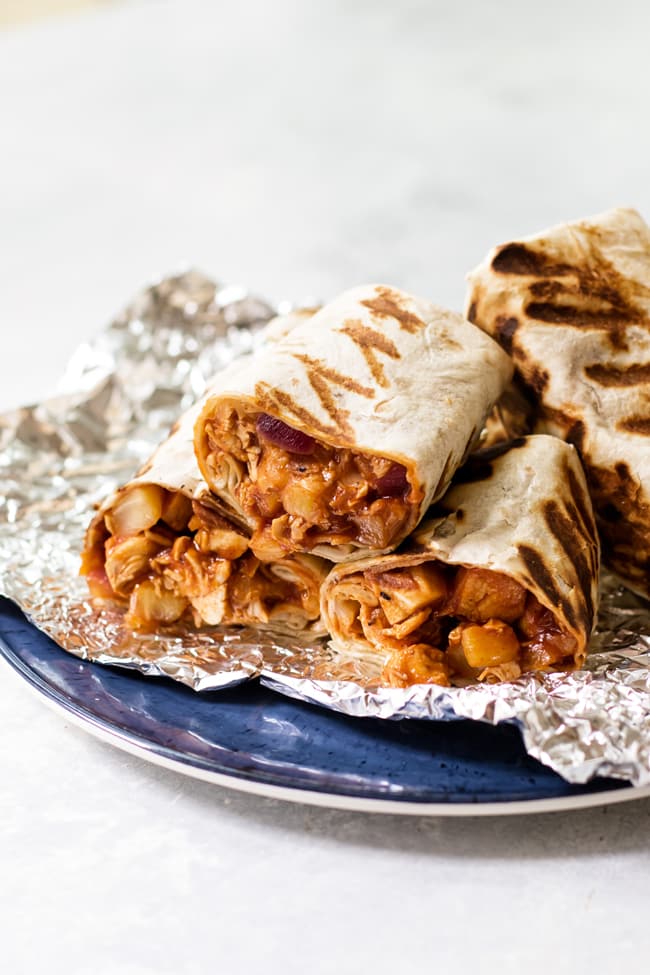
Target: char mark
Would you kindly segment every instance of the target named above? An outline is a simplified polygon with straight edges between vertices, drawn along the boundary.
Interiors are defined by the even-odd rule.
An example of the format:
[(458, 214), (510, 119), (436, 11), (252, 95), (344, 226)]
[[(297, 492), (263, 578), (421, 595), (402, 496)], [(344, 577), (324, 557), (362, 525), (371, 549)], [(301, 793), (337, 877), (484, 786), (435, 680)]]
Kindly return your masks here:
[(526, 307), (526, 312), (529, 317), (546, 323), (598, 329), (605, 329), (616, 328), (627, 323), (629, 317), (624, 311), (613, 308), (598, 310), (591, 310), (570, 305), (555, 304), (547, 302), (532, 302)]
[(650, 436), (650, 416), (631, 416), (620, 420), (617, 424), (617, 429), (624, 432), (633, 433), (645, 436)]
[(372, 389), (359, 383), (351, 377), (347, 376), (328, 366), (320, 360), (315, 359), (305, 354), (297, 353), (293, 356), (308, 367), (308, 373), (314, 373), (320, 376), (330, 384), (344, 388), (347, 390), (368, 398), (373, 398), (376, 392)]
[(384, 388), (389, 386), (389, 382), (385, 374), (383, 365), (379, 360), (376, 353), (380, 352), (393, 360), (401, 359), (399, 350), (388, 336), (365, 325), (360, 321), (351, 319), (345, 321), (340, 331), (351, 339), (358, 347), (363, 355), (376, 383)]
[(580, 518), (586, 537), (591, 540), (595, 540), (596, 536), (596, 529), (590, 501), (588, 495), (582, 486), (572, 467), (567, 461), (565, 464), (565, 474), (571, 493), (572, 498)]
[(526, 437), (519, 437), (508, 441), (503, 441), (474, 451), (460, 469), (455, 474), (453, 484), (465, 484), (484, 481), (490, 479), (493, 474), (493, 462), (503, 455), (511, 451), (526, 446)]
[[(592, 574), (591, 559), (588, 561), (585, 554), (585, 549), (589, 549), (593, 543), (584, 534), (578, 530), (578, 526), (566, 513), (562, 511), (557, 501), (549, 500), (543, 505), (543, 512), (547, 526), (558, 542), (575, 568), (579, 580), (582, 599), (586, 611), (583, 615), (582, 623), (590, 629), (594, 611), (594, 606), (591, 592), (593, 578)], [(570, 605), (569, 601), (565, 599), (562, 604), (568, 619), (571, 623), (568, 611)], [(572, 625), (576, 625), (572, 606), (571, 613), (574, 617)]]
[(512, 243), (501, 248), (492, 261), (492, 269), (498, 273), (529, 276), (552, 277), (567, 275), (574, 271), (570, 265), (552, 262), (546, 255), (531, 250), (522, 244)]
[(376, 316), (380, 318), (392, 318), (396, 320), (400, 328), (412, 334), (425, 327), (426, 323), (415, 314), (403, 307), (401, 303), (402, 297), (398, 292), (386, 287), (376, 287), (377, 298), (362, 300), (361, 304), (367, 308)]
[(642, 364), (638, 363), (620, 367), (610, 364), (597, 363), (586, 366), (584, 372), (587, 377), (602, 386), (607, 387), (624, 387), (650, 383), (650, 363)]
[(344, 422), (333, 425), (325, 424), (312, 413), (295, 402), (291, 396), (278, 388), (270, 387), (264, 383), (257, 383), (255, 391), (256, 398), (263, 411), (271, 413), (278, 412), (283, 416), (293, 416), (309, 429), (327, 440), (336, 440), (342, 444), (352, 442), (352, 431), (344, 416), (337, 418)]
[(522, 543), (518, 545), (518, 552), (524, 563), (532, 580), (541, 589), (553, 607), (559, 607), (562, 602), (561, 597), (556, 587), (552, 573), (545, 564), (542, 554), (530, 546)]
[(496, 338), (507, 353), (512, 355), (513, 343), (513, 338), (519, 326), (518, 320), (514, 317), (498, 316), (495, 324)]

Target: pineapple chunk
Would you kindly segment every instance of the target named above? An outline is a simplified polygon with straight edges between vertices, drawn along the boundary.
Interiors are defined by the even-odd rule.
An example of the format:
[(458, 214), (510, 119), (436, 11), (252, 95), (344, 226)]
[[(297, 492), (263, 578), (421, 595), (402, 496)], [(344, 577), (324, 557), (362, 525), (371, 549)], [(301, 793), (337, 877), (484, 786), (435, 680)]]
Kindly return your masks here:
[(161, 517), (163, 508), (164, 494), (163, 489), (155, 485), (135, 485), (124, 492), (112, 508), (105, 516), (105, 523), (112, 536), (121, 537), (133, 535), (151, 528)]
[(196, 545), (202, 552), (213, 553), (224, 559), (235, 560), (241, 556), (247, 551), (249, 543), (246, 537), (231, 529), (211, 528), (202, 528), (196, 533), (195, 540)]
[(192, 514), (192, 505), (191, 500), (179, 491), (167, 491), (163, 506), (162, 515), (162, 520), (171, 528), (176, 531), (183, 531), (187, 526)]
[(323, 501), (324, 484), (321, 478), (314, 476), (299, 479), (290, 478), (282, 493), (282, 504), (284, 509), (288, 514), (301, 518), (310, 523), (317, 523), (321, 513), (321, 508)]
[(147, 629), (153, 624), (160, 624), (165, 625), (177, 621), (182, 615), (188, 604), (186, 599), (163, 587), (160, 580), (146, 579), (135, 587), (130, 597), (129, 608), (125, 621), (131, 627), (137, 629)]
[(452, 658), (461, 650), (469, 668), (485, 668), (515, 661), (519, 654), (520, 646), (517, 636), (510, 626), (498, 619), (490, 619), (484, 625), (462, 624), (450, 633), (449, 638), (450, 650), (453, 644)]

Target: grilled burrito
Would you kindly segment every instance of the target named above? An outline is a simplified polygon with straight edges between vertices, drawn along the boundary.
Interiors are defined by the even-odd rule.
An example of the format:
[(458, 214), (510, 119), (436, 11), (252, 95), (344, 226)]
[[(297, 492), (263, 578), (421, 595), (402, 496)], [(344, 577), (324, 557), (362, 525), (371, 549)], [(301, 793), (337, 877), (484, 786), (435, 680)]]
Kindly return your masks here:
[(290, 555), (272, 562), (262, 562), (251, 553), (248, 535), (224, 517), (223, 510), (201, 478), (193, 451), (192, 435), (198, 409), (189, 410), (133, 480), (106, 499), (87, 530), (82, 559), (82, 574), (86, 575), (91, 595), (100, 600), (112, 600), (129, 605), (124, 622), (134, 629), (153, 631), (183, 619), (197, 626), (220, 624), (248, 624), (292, 634), (306, 631), (318, 636), (323, 630), (319, 615), (319, 588), (330, 566), (322, 559), (305, 554)]
[(210, 488), (252, 532), (251, 549), (261, 559), (277, 559), (291, 552), (309, 552), (338, 562), (394, 548), (416, 527), (432, 500), (439, 498), (483, 427), (485, 417), (512, 375), (511, 361), (496, 343), (456, 314), (387, 286), (371, 285), (347, 291), (247, 362), (235, 363), (219, 377), (218, 388), (208, 397), (195, 427), (195, 448), (200, 469)]
[(468, 317), (497, 340), (512, 355), (518, 373), (537, 403), (537, 430), (554, 434), (576, 445), (582, 457), (602, 539), (604, 560), (635, 590), (650, 597), (650, 229), (635, 210), (616, 209), (587, 220), (565, 224), (496, 248), (469, 276)]
[(519, 439), (509, 451), (496, 448), (473, 455), (450, 489), (399, 552), (334, 567), (322, 588), (321, 611), (335, 650), (375, 656), (381, 682), (394, 687), (426, 682), (445, 686), (474, 680), (495, 682), (514, 679), (525, 671), (569, 670), (582, 666), (597, 610), (599, 546), (584, 474), (575, 449), (556, 438), (542, 435)]

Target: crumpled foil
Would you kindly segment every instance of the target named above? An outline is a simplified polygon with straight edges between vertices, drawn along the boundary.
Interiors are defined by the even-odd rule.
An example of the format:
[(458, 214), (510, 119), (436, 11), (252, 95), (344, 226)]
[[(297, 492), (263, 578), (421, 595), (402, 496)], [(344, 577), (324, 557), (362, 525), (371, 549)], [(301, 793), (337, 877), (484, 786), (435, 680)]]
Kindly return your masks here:
[(609, 775), (641, 785), (650, 783), (650, 605), (604, 574), (599, 622), (585, 670), (572, 675), (525, 675), (513, 683), (449, 688), (422, 686), (400, 689), (379, 688), (377, 662), (368, 657), (338, 655), (326, 644), (295, 641), (250, 629), (178, 627), (166, 635), (137, 635), (125, 627), (120, 607), (95, 608), (88, 599), (86, 584), (78, 575), (83, 535), (93, 513), (93, 505), (129, 478), (166, 434), (178, 415), (203, 393), (210, 378), (231, 359), (254, 348), (261, 328), (278, 310), (241, 289), (219, 286), (195, 270), (163, 279), (145, 290), (109, 327), (74, 353), (55, 399), (0, 415), (0, 592), (17, 602), (36, 626), (78, 657), (177, 680), (201, 692), (258, 677), (273, 690), (355, 716), (449, 720), (468, 718), (493, 724), (508, 720), (519, 726), (527, 752), (575, 784)]

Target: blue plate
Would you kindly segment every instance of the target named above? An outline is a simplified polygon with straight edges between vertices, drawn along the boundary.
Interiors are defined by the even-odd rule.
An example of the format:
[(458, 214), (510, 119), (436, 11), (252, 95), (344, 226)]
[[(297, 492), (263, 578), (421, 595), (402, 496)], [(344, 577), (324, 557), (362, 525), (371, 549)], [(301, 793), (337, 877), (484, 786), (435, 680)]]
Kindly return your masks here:
[(35, 628), (9, 600), (0, 599), (0, 654), (38, 693), (88, 730), (130, 752), (188, 774), (247, 791), (325, 805), (386, 812), (449, 814), (536, 811), (638, 798), (643, 791), (612, 780), (600, 780), (586, 786), (573, 786), (525, 754), (518, 731), (512, 726), (493, 727), (471, 722), (386, 721), (350, 718), (283, 697), (251, 682), (229, 690), (199, 694), (169, 680), (144, 678), (135, 672), (84, 662), (62, 651), (55, 643)]

